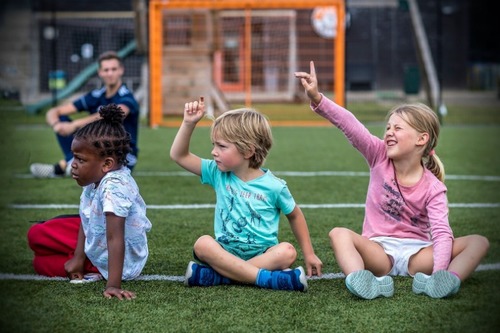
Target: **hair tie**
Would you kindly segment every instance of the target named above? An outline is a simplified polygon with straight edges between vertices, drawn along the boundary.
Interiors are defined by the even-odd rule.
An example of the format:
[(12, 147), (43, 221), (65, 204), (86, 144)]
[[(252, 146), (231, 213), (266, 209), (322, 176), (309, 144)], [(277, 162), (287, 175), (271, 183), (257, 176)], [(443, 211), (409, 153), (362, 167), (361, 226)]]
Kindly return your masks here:
[(429, 153), (429, 156), (431, 156), (435, 155), (435, 152), (433, 148)]

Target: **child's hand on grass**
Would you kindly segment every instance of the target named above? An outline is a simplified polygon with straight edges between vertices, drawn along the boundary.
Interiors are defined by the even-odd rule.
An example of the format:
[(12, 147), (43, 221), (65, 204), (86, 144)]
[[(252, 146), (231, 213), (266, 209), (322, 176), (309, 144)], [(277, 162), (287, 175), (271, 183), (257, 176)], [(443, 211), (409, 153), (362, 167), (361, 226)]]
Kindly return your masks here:
[(321, 276), (322, 274), (322, 268), (323, 264), (321, 260), (314, 254), (315, 255), (310, 255), (309, 257), (305, 258), (306, 268), (306, 273), (308, 277), (315, 276)]
[(131, 300), (136, 298), (136, 296), (134, 292), (114, 287), (106, 287), (103, 291), (103, 296), (109, 299), (113, 298), (114, 297), (118, 298), (119, 300), (128, 299), (126, 300)]

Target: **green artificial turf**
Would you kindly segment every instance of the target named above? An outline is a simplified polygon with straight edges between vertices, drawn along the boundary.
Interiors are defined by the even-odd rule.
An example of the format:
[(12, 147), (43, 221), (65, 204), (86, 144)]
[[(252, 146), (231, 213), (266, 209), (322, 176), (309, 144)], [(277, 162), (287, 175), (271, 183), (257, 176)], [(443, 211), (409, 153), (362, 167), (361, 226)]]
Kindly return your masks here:
[[(188, 288), (181, 283), (187, 264), (192, 258), (192, 245), (199, 236), (213, 233), (213, 208), (189, 209), (171, 209), (169, 205), (213, 204), (215, 199), (212, 188), (200, 184), (198, 177), (183, 175), (182, 170), (167, 156), (177, 128), (150, 129), (143, 124), (140, 129), (140, 158), (134, 174), (146, 203), (152, 207), (147, 213), (154, 226), (148, 235), (150, 256), (143, 273), (146, 277), (156, 275), (157, 279), (125, 282), (123, 286), (138, 293), (134, 301), (105, 300), (101, 294), (104, 282), (76, 286), (65, 281), (35, 281), (31, 261), (33, 255), (26, 242), (26, 233), (33, 221), (46, 219), (59, 214), (77, 212), (77, 208), (21, 208), (15, 205), (78, 205), (81, 189), (72, 179), (34, 179), (29, 177), (29, 164), (35, 162), (54, 163), (61, 157), (52, 132), (44, 123), (44, 115), (28, 115), (17, 106), (0, 102), (1, 151), (0, 168), (0, 227), (0, 328), (2, 332), (350, 332), (494, 332), (500, 327), (500, 272), (497, 267), (500, 262), (500, 153), (500, 111), (477, 105), (472, 113), (469, 108), (449, 106), (450, 115), (443, 127), (436, 153), (441, 157), (450, 178), (446, 181), (450, 206), (450, 223), (457, 237), (473, 233), (488, 237), (491, 248), (482, 263), (486, 269), (475, 273), (463, 283), (459, 293), (450, 299), (434, 299), (411, 293), (411, 278), (395, 277), (395, 297), (367, 301), (356, 298), (346, 290), (343, 279), (334, 274), (340, 272), (329, 244), (328, 233), (334, 226), (344, 226), (360, 232), (364, 208), (303, 208), (316, 252), (324, 264), (325, 278), (309, 280), (308, 293), (270, 291), (248, 286), (224, 286), (208, 288)], [(322, 127), (273, 127), (275, 143), (265, 165), (286, 181), (298, 205), (329, 204), (363, 204), (368, 182), (366, 163), (336, 128)], [(385, 114), (389, 107), (379, 105), (370, 107), (353, 104), (351, 108), (376, 136), (382, 134)], [(192, 150), (203, 157), (210, 158), (209, 128), (196, 129), (192, 142)], [(271, 110), (293, 109), (293, 114), (310, 113), (308, 105), (263, 105), (255, 107), (269, 115), (271, 121), (287, 119)], [(297, 245), (286, 219), (281, 217), (280, 240)], [(293, 171), (306, 173), (328, 171), (340, 174), (318, 176), (286, 176)], [(476, 204), (495, 204), (491, 207), (453, 207), (454, 204)], [(344, 176), (342, 172), (360, 172), (359, 176)], [(301, 251), (295, 265), (304, 265)], [(460, 176), (480, 176), (476, 179), (455, 179)]]

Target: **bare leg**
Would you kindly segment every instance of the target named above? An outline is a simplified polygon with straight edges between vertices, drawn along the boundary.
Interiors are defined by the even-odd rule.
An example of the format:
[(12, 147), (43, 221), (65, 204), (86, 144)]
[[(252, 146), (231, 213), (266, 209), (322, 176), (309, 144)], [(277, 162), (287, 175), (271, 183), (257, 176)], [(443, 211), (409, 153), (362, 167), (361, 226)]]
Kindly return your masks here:
[(485, 237), (477, 235), (471, 235), (458, 238), (453, 241), (452, 255), (452, 259), (447, 270), (439, 270), (433, 273), (433, 266), (432, 247), (425, 248), (411, 258), (409, 268), (411, 273), (416, 272), (413, 282), (412, 289), (416, 294), (425, 294), (433, 298), (440, 298), (452, 296), (458, 292), (462, 281), (469, 277), (479, 264), (481, 260), (487, 253), (489, 246), (489, 242)]
[(283, 270), (291, 267), (291, 265), (296, 261), (297, 253), (293, 245), (287, 242), (283, 242), (270, 248), (264, 253), (247, 261), (249, 263), (259, 268), (263, 268), (271, 271), (278, 270)]
[(335, 254), (335, 258), (341, 269), (346, 276), (355, 271), (366, 269), (370, 271), (375, 275), (380, 276), (388, 274), (392, 268), (392, 263), (389, 257), (380, 245), (346, 228), (337, 227), (331, 230), (329, 234), (331, 245)]
[(337, 262), (346, 276), (345, 284), (349, 291), (358, 297), (365, 299), (373, 299), (380, 296), (389, 297), (393, 296), (394, 292), (394, 288), (393, 279), (387, 275), (391, 269), (392, 263), (389, 257), (380, 245), (346, 228), (333, 228), (329, 235), (332, 247), (334, 251)]
[(211, 236), (206, 235), (199, 238), (194, 245), (194, 250), (199, 259), (205, 262), (221, 275), (235, 281), (252, 284), (256, 282), (259, 269), (264, 268), (268, 270), (281, 270), (289, 267), (295, 260), (296, 256), (296, 252), (292, 245), (287, 243), (281, 243), (271, 248), (265, 253), (259, 256), (246, 261), (224, 250)]
[[(471, 235), (457, 238), (453, 241), (452, 258), (448, 270), (457, 274), (462, 282), (471, 275), (477, 267), (484, 256), (486, 255), (489, 248), (489, 242), (485, 237), (478, 235)], [(430, 275), (433, 271), (433, 252), (432, 245), (420, 251), (409, 259), (409, 272), (413, 275), (420, 272)]]
[(478, 235), (470, 235), (468, 236), (460, 237), (454, 240), (453, 245), (453, 249), (452, 260), (449, 266), (448, 270), (457, 273), (462, 281), (469, 277), (477, 267), (482, 259), (487, 254), (489, 247), (489, 241), (485, 237)]
[(432, 274), (433, 268), (433, 249), (432, 245), (422, 249), (414, 255), (410, 257), (408, 265), (408, 271), (411, 276), (413, 276), (418, 272), (424, 273), (428, 275)]

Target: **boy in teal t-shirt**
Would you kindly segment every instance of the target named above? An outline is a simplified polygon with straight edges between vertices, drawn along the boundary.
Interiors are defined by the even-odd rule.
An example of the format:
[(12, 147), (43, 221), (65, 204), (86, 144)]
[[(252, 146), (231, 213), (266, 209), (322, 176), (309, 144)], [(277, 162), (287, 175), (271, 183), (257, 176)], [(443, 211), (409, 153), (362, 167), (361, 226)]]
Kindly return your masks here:
[(303, 252), (308, 276), (321, 275), (322, 261), (314, 254), (305, 217), (293, 198), (284, 181), (276, 177), (268, 170), (261, 167), (272, 145), (272, 135), (268, 121), (262, 114), (250, 109), (241, 109), (229, 111), (218, 117), (212, 125), (211, 138), (214, 147), (212, 151), (213, 160), (202, 159), (190, 152), (189, 147), (191, 136), (197, 124), (204, 114), (204, 102), (202, 96), (199, 101), (186, 103), (183, 121), (171, 147), (170, 155), (173, 160), (186, 170), (200, 176), (202, 183), (211, 185), (215, 189), (217, 201), (215, 210), (214, 225), (215, 238), (209, 235), (202, 236), (194, 243), (193, 253), (198, 262), (190, 262), (186, 272), (185, 284), (189, 286), (209, 286), (233, 283), (254, 284), (262, 288), (307, 291), (306, 273), (302, 267), (290, 269), (297, 256), (297, 252), (292, 244), (278, 241), (279, 216), (281, 212), (286, 215), (296, 238)]

